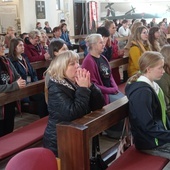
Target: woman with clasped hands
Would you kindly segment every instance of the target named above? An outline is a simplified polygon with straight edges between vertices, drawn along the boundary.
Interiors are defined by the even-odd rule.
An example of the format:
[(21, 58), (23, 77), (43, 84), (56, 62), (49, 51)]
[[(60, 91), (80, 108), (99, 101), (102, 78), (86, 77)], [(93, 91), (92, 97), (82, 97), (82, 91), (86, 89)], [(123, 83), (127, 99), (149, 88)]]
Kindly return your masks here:
[[(4, 42), (5, 38), (1, 36), (0, 39), (0, 93), (9, 92), (17, 90), (22, 88), (26, 86), (26, 84), (25, 80), (22, 79), (15, 69), (13, 65), (8, 58), (5, 57), (5, 46)], [(5, 135), (13, 131), (14, 127), (15, 108), (18, 104), (17, 102), (13, 102), (0, 107), (0, 137)]]
[(49, 117), (47, 126), (45, 130), (43, 141), (43, 146), (48, 149), (52, 150), (55, 155), (58, 156), (57, 142), (56, 125), (57, 124), (63, 121), (70, 122), (87, 114), (94, 110), (101, 109), (104, 104), (104, 100), (102, 96), (101, 92), (94, 84), (90, 82), (90, 72), (85, 69), (79, 68), (79, 58), (78, 54), (73, 51), (66, 51), (61, 53), (53, 59), (47, 71), (50, 76), (50, 79), (48, 85), (48, 105)]

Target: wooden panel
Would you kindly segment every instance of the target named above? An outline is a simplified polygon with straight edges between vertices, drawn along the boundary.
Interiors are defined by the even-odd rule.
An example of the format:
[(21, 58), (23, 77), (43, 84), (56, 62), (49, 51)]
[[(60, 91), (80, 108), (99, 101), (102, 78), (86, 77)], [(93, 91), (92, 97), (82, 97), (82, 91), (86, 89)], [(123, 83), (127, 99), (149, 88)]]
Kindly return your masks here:
[(128, 63), (129, 58), (127, 57), (123, 58), (121, 58), (113, 60), (109, 62), (111, 68), (116, 68), (120, 66)]
[(4, 93), (0, 93), (0, 106), (16, 101), (29, 96), (37, 94), (41, 92), (44, 92), (44, 87), (45, 81), (43, 80), (39, 80), (39, 81), (28, 84), (26, 87), (19, 90), (14, 91), (12, 92)]
[(30, 63), (35, 70), (42, 68), (48, 68), (49, 64), (50, 66), (51, 60), (45, 60), (43, 61), (32, 62)]

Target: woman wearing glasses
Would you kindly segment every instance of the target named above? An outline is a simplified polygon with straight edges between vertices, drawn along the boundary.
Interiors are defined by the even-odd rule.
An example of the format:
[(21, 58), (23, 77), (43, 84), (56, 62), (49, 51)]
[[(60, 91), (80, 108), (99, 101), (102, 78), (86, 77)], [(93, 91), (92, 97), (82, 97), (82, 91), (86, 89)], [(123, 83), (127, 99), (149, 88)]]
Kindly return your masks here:
[[(4, 42), (5, 38), (4, 37), (0, 37), (0, 93), (9, 92), (17, 90), (22, 88), (26, 86), (26, 81), (22, 79), (15, 69), (10, 60), (5, 57), (5, 47)], [(0, 137), (12, 132), (14, 128), (14, 127), (15, 107), (19, 105), (18, 104), (17, 102), (13, 102), (0, 107)]]
[(137, 28), (134, 34), (133, 38), (131, 42), (132, 44), (129, 51), (129, 55), (128, 72), (128, 77), (130, 77), (137, 73), (139, 70), (139, 66), (138, 61), (142, 54), (146, 51), (151, 51), (150, 46), (150, 44), (148, 40), (148, 30), (145, 26), (141, 26)]

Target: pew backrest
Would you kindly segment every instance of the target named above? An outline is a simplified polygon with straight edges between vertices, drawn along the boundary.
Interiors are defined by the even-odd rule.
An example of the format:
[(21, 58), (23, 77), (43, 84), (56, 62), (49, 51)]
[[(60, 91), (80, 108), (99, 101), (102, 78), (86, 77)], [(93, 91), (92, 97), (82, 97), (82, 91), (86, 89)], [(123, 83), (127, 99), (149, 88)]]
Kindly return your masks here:
[(34, 95), (40, 93), (40, 92), (44, 92), (44, 87), (45, 81), (43, 80), (39, 80), (39, 81), (28, 84), (27, 86), (23, 88), (12, 92), (4, 93), (0, 93), (0, 106), (16, 101), (20, 100), (20, 99)]
[(78, 170), (82, 169), (83, 170), (90, 170), (90, 166), (89, 162), (90, 156), (90, 148), (89, 143), (92, 137), (93, 137), (107, 129), (121, 120), (128, 116), (128, 100), (126, 96), (108, 105), (103, 107), (101, 110), (97, 110), (81, 118), (69, 123), (68, 122), (64, 122), (59, 124), (57, 124), (57, 128), (58, 140), (58, 145), (59, 159), (64, 160), (62, 164), (62, 160), (61, 163), (62, 170), (66, 170), (71, 169)]

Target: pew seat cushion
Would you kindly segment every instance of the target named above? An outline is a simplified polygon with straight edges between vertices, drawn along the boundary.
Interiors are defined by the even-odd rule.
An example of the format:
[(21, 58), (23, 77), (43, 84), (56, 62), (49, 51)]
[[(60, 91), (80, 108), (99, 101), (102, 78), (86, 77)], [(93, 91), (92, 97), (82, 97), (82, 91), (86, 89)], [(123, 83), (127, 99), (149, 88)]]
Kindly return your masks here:
[(46, 127), (48, 118), (48, 116), (45, 117), (34, 122), (15, 131), (0, 138), (0, 159), (2, 159), (7, 157), (18, 152), (27, 147), (39, 141), (43, 138), (44, 131)]
[(142, 170), (162, 170), (166, 165), (169, 161), (168, 159), (159, 157), (158, 156), (154, 156), (147, 154), (141, 152), (136, 149), (134, 145), (128, 149), (117, 159), (109, 166), (107, 170)]

